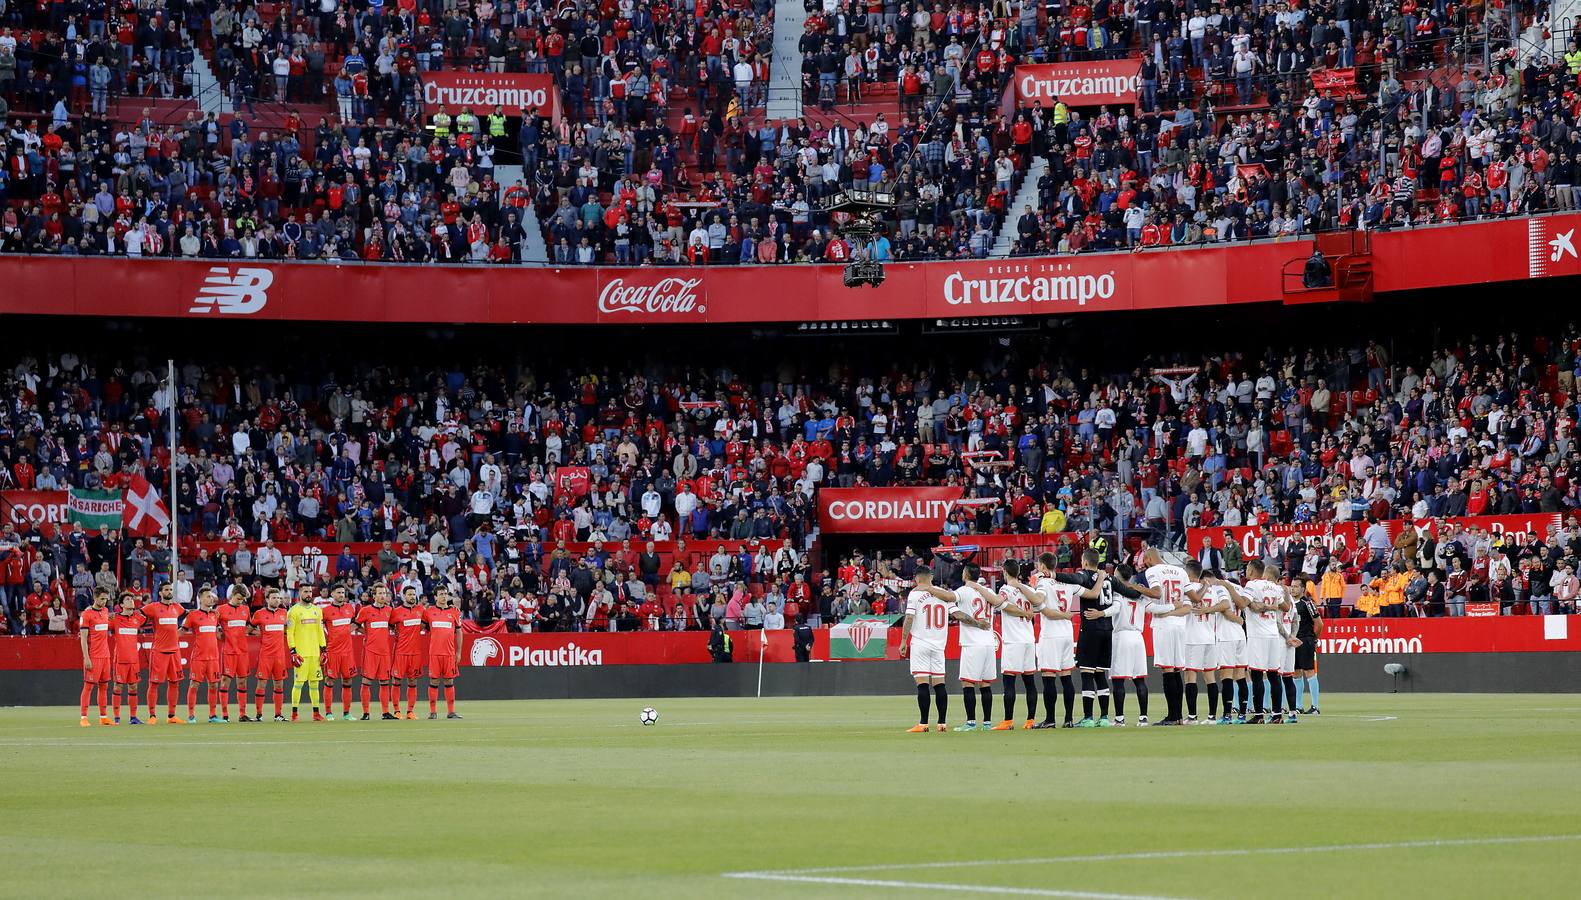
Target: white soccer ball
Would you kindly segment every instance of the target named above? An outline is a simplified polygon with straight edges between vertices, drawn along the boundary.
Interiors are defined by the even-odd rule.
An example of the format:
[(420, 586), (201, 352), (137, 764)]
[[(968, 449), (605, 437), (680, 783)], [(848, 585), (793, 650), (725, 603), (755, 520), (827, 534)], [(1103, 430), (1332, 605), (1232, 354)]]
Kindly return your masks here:
[(650, 726), (656, 724), (660, 715), (653, 707), (645, 707), (640, 714), (640, 721), (643, 726)]

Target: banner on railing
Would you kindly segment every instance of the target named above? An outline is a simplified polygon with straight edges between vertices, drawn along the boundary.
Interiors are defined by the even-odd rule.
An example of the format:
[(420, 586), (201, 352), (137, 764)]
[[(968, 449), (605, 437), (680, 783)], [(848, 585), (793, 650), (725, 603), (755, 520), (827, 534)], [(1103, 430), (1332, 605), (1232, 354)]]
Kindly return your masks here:
[[(221, 261), (144, 260), (10, 256), (5, 260), (7, 289), (0, 292), (0, 314), (247, 318), (303, 321), (620, 324), (831, 321), (1071, 314), (1081, 312), (1210, 306), (1282, 300), (1284, 267), (1311, 256), (1310, 240), (1144, 252), (886, 264), (884, 285), (855, 292), (844, 285), (841, 267), (819, 265), (678, 267), (489, 267)], [(1379, 293), (1581, 274), (1575, 239), (1581, 213), (1377, 233), (1372, 239), (1375, 286)]]
[(1015, 71), (1016, 97), (1022, 107), (1051, 107), (1057, 102), (1064, 102), (1067, 106), (1134, 105), (1141, 85), (1140, 77), (1141, 59), (1115, 59), (1086, 62), (1068, 62), (1021, 65)]
[[(1244, 557), (1264, 555), (1264, 542), (1268, 542), (1276, 553), (1283, 554), (1285, 544), (1293, 540), (1308, 542), (1319, 540), (1333, 553), (1345, 553), (1355, 548), (1365, 538), (1366, 522), (1347, 521), (1297, 524), (1280, 524), (1195, 528), (1187, 530), (1187, 549), (1194, 556), (1198, 556), (1206, 543), (1223, 548), (1225, 534), (1240, 545)], [(1559, 514), (1536, 513), (1519, 515), (1432, 518), (1408, 521), (1421, 533), (1433, 532), (1442, 535), (1453, 529), (1485, 531), (1519, 545), (1546, 538), (1550, 529), (1557, 529), (1561, 523)], [(1383, 523), (1391, 541), (1407, 526), (1408, 520), (1387, 520)]]
[(938, 532), (962, 494), (962, 488), (955, 487), (883, 488), (825, 488), (818, 491), (817, 500), (820, 528), (827, 533), (901, 533)]
[(550, 74), (476, 72), (472, 71), (426, 71), (421, 73), (420, 79), (424, 117), (432, 117), (442, 105), (453, 119), (464, 110), (469, 110), (483, 123), (496, 107), (503, 107), (503, 115), (518, 116), (535, 109), (542, 116), (555, 119), (559, 114), (558, 91)]

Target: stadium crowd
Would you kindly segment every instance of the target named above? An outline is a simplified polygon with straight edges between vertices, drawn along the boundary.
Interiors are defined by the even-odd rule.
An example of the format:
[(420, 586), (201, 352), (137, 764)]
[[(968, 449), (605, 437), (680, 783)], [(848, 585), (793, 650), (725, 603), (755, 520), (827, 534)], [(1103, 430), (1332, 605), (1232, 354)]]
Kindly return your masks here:
[[(808, 560), (819, 486), (958, 484), (981, 503), (957, 507), (943, 527), (947, 539), (990, 533), (1068, 535), (1061, 552), (1097, 545), (1119, 561), (1142, 539), (1183, 550), (1186, 529), (1273, 523), (1364, 522), (1362, 544), (1330, 558), (1320, 542), (1267, 543), (1274, 564), (1316, 580), (1331, 568), (1349, 581), (1401, 578), (1399, 600), (1411, 579), (1437, 577), (1450, 611), (1464, 596), (1574, 605), (1581, 453), (1573, 441), (1578, 333), (1573, 325), (1551, 336), (1478, 335), (1397, 360), (1380, 343), (1162, 359), (1139, 355), (1128, 370), (1095, 371), (1055, 350), (985, 344), (980, 357), (935, 368), (873, 358), (867, 369), (782, 362), (747, 371), (606, 364), (577, 373), (551, 364), (399, 363), (374, 352), (263, 363), (186, 363), (175, 400), (181, 449), (173, 462), (165, 442), (169, 386), (141, 358), (16, 353), (4, 371), (0, 425), (0, 487), (29, 490), (119, 486), (138, 474), (161, 486), (172, 463), (179, 471), (176, 517), (183, 536), (244, 543), (240, 550), (183, 554), (176, 595), (189, 603), (195, 584), (323, 588), (327, 582), (450, 585), (470, 617), (557, 628), (697, 627), (718, 616), (752, 625), (869, 610), (915, 567), (917, 558)], [(156, 587), (170, 562), (162, 541), (64, 527), (52, 534), (19, 535), (9, 513), (0, 537), (9, 631), (62, 629), (97, 586)], [(1562, 512), (1564, 527), (1521, 547), (1476, 531), (1394, 539), (1375, 524), (1389, 518)], [(285, 560), (276, 541), (383, 542), (378, 554)], [(588, 467), (585, 494), (557, 478), (565, 466)], [(1215, 565), (1236, 571), (1239, 553)]]
[[(986, 255), (1000, 227), (1015, 228), (1017, 253), (1055, 253), (1278, 237), (1343, 227), (1387, 227), (1575, 207), (1579, 50), (1518, 60), (1513, 36), (1534, 19), (1531, 6), (1334, 0), (1224, 7), (1205, 3), (935, 4), (826, 0), (813, 6), (801, 47), (807, 119), (766, 121), (773, 5), (765, 0), (679, 5), (642, 0), (552, 6), (507, 0), (458, 7), (417, 0), (371, 6), (182, 0), (134, 4), (10, 3), (0, 17), (0, 120), (8, 120), (0, 182), (0, 251), (231, 258), (520, 262), (531, 203), (554, 263), (766, 263), (842, 260), (858, 252), (903, 259)], [(1073, 110), (1062, 105), (1001, 115), (1001, 91), (1017, 62), (1127, 55), (1143, 58), (1138, 108)], [(550, 73), (561, 90), (563, 116), (526, 115), (518, 129), (498, 110), (423, 111), (416, 98), (421, 71), (456, 69)], [(831, 232), (818, 200), (849, 183), (893, 189), (898, 203), (887, 236), (856, 249)], [(194, 53), (204, 52), (237, 112), (172, 121), (132, 113), (146, 98), (190, 93)], [(1032, 157), (1047, 157), (1035, 207), (1009, 208)], [(883, 86), (894, 113), (856, 118), (836, 110)], [(524, 180), (504, 186), (493, 173), (507, 159), (524, 163)], [(272, 130), (252, 127), (261, 103), (285, 124)]]

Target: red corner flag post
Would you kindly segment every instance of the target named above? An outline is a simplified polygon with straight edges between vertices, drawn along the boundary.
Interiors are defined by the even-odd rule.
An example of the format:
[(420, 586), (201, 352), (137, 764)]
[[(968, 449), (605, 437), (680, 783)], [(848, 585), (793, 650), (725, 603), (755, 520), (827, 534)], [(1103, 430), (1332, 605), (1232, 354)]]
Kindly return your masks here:
[(125, 494), (123, 509), (123, 525), (126, 533), (140, 537), (160, 536), (167, 531), (170, 521), (168, 510), (155, 488), (139, 473), (131, 479)]

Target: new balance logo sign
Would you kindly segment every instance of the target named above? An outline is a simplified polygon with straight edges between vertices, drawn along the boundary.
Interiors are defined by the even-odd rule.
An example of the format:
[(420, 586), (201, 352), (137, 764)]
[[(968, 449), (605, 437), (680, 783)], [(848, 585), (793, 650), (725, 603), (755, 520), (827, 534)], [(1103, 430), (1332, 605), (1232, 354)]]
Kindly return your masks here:
[(215, 312), (225, 315), (250, 315), (261, 311), (267, 303), (267, 290), (272, 285), (273, 273), (269, 269), (245, 267), (237, 268), (233, 275), (231, 269), (224, 267), (211, 267), (198, 296), (194, 300), (188, 314), (204, 314)]

